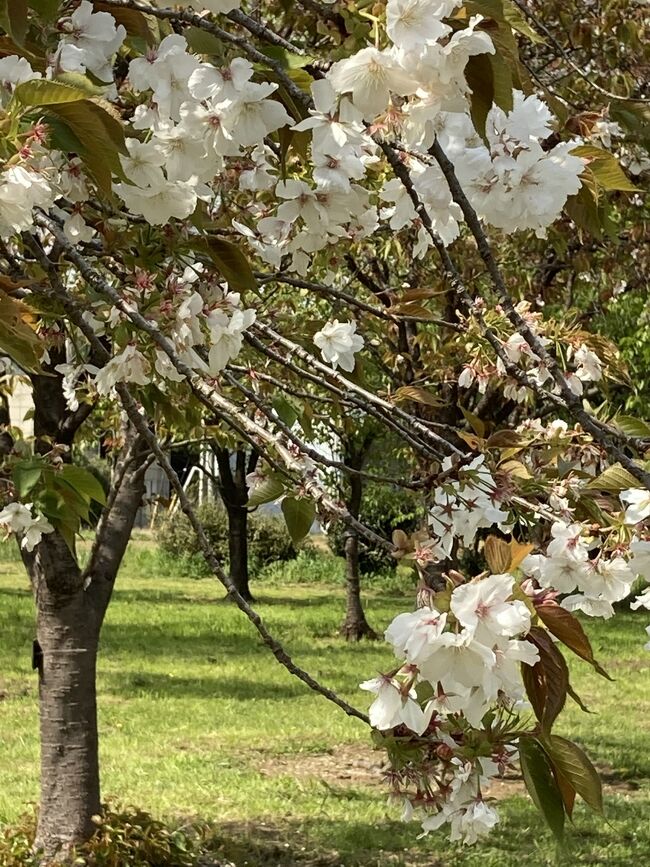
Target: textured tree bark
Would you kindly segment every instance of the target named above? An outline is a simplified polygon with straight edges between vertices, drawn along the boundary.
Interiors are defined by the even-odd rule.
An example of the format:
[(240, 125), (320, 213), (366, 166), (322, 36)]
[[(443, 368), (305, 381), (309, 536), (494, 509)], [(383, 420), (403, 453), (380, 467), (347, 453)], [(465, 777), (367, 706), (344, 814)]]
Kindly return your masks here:
[(31, 571), (37, 597), (37, 639), (39, 647), (39, 697), (41, 752), (41, 791), (35, 849), (42, 851), (46, 860), (65, 861), (75, 843), (88, 839), (93, 831), (92, 816), (100, 812), (100, 794), (95, 674), (98, 641), (101, 617), (92, 597), (84, 592), (78, 569), (61, 538), (56, 537), (39, 546)]
[[(362, 603), (359, 566), (358, 535), (354, 529), (346, 529), (344, 550), (346, 565), (346, 615), (339, 633), (350, 641), (358, 641), (362, 638), (376, 639), (378, 637), (367, 621)], [(351, 474), (349, 478), (350, 496), (347, 504), (348, 510), (353, 517), (358, 519), (363, 495), (363, 484), (360, 476)], [(358, 450), (347, 448), (344, 457), (346, 464), (355, 469), (360, 469), (363, 464), (369, 441), (365, 441)]]
[[(118, 571), (144, 491), (144, 478), (148, 457), (141, 438), (127, 428), (125, 444), (114, 475), (111, 493), (101, 518), (87, 569), (82, 574), (75, 556), (57, 532), (45, 535), (33, 553), (23, 552), (23, 559), (30, 577), (37, 613), (37, 624), (34, 662), (38, 670), (41, 753), (41, 789), (35, 849), (41, 853), (42, 864), (66, 863), (74, 846), (89, 839), (94, 829), (92, 819), (101, 809), (96, 694), (96, 663), (100, 631)], [(90, 412), (86, 407), (76, 413), (67, 412), (58, 377), (33, 376), (36, 448), (44, 454), (52, 447), (52, 442), (70, 445), (80, 424)]]

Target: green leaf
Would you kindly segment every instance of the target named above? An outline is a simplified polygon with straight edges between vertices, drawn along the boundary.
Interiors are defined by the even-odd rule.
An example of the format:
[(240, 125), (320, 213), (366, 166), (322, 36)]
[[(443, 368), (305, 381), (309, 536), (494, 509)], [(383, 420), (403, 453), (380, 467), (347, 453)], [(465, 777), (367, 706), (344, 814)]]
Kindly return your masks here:
[(62, 83), (75, 88), (84, 92), (87, 97), (97, 97), (103, 95), (106, 89), (105, 86), (95, 84), (89, 77), (78, 72), (65, 72), (58, 75), (54, 80), (56, 83)]
[(90, 498), (80, 493), (71, 486), (64, 480), (55, 475), (53, 483), (57, 491), (63, 499), (65, 506), (65, 513), (68, 517), (67, 519), (72, 527), (75, 520), (74, 528), (75, 532), (79, 529), (80, 521), (89, 521), (89, 512)]
[(293, 543), (297, 546), (307, 535), (313, 523), (316, 513), (314, 501), (304, 498), (285, 497), (282, 501), (281, 507), (289, 533)]
[(285, 486), (279, 478), (273, 476), (266, 479), (254, 489), (247, 503), (248, 508), (253, 508), (263, 504), (275, 501), (285, 493)]
[(461, 406), (460, 408), (463, 416), (469, 424), (476, 435), (481, 438), (485, 437), (487, 431), (485, 423), (475, 414)]
[(49, 108), (70, 131), (78, 142), (77, 152), (89, 173), (93, 176), (101, 189), (107, 193), (111, 193), (112, 175), (122, 176), (119, 154), (128, 154), (124, 140), (124, 131), (121, 123), (98, 104), (89, 100), (85, 99), (74, 103), (53, 105)]
[(30, 0), (27, 4), (28, 8), (33, 9), (40, 18), (47, 22), (53, 22), (58, 16), (61, 5), (60, 0)]
[(35, 503), (65, 541), (70, 550), (74, 555), (75, 537), (79, 527), (79, 516), (71, 510), (68, 503), (60, 491), (53, 488), (49, 488), (40, 494)]
[(503, 9), (504, 18), (512, 28), (512, 29), (525, 36), (530, 42), (540, 44), (546, 44), (546, 39), (530, 26), (520, 9), (510, 0), (504, 0)]
[(80, 87), (71, 85), (62, 81), (39, 79), (35, 79), (18, 84), (14, 91), (14, 101), (28, 107), (38, 107), (58, 105), (76, 102), (87, 99), (88, 93)]
[(17, 493), (21, 499), (26, 498), (36, 485), (40, 481), (43, 469), (43, 462), (36, 459), (17, 462), (13, 467), (12, 476)]
[(543, 816), (552, 832), (558, 841), (563, 841), (565, 818), (564, 801), (560, 789), (553, 773), (553, 769), (545, 750), (537, 740), (528, 736), (520, 736), (519, 741), (519, 754), (522, 773), (526, 787), (535, 805)]
[(469, 15), (479, 14), (487, 18), (492, 18), (494, 21), (501, 22), (505, 20), (503, 0), (468, 0), (464, 5)]
[(84, 498), (94, 500), (101, 505), (106, 505), (106, 496), (103, 487), (97, 478), (88, 470), (84, 468), (72, 465), (64, 465), (59, 473), (60, 478), (64, 479), (69, 486)]
[(217, 58), (221, 61), (225, 59), (224, 46), (221, 40), (213, 34), (208, 32), (202, 28), (191, 26), (184, 31), (184, 35), (190, 48), (193, 53), (207, 56)]
[(14, 41), (19, 46), (23, 46), (25, 41), (29, 25), (28, 12), (28, 7), (25, 0), (0, 0), (0, 24)]
[(637, 437), (650, 438), (650, 423), (639, 418), (632, 416), (618, 415), (611, 421), (627, 435)]
[(578, 228), (584, 230), (597, 239), (602, 238), (603, 225), (605, 218), (603, 207), (599, 205), (589, 188), (583, 184), (578, 193), (568, 198), (564, 208), (565, 212)]
[(470, 57), (465, 69), (465, 76), (471, 92), (470, 103), (470, 111), (473, 124), (478, 134), (485, 140), (485, 132), (487, 116), (493, 102), (494, 89), (492, 75), (492, 65), (487, 54), (481, 54)]
[(273, 401), (272, 406), (280, 419), (289, 429), (295, 423), (298, 418), (298, 413), (292, 404), (284, 397), (280, 396)]
[(617, 493), (632, 488), (638, 488), (641, 484), (631, 473), (626, 470), (619, 464), (613, 464), (583, 487), (586, 490), (599, 490), (611, 493)]
[(210, 236), (207, 240), (209, 253), (213, 261), (231, 288), (243, 290), (253, 290), (258, 287), (250, 265), (248, 261), (238, 246), (221, 238)]
[(544, 744), (554, 765), (571, 784), (576, 791), (590, 808), (602, 816), (604, 812), (602, 790), (602, 784), (595, 768), (582, 749), (570, 741), (558, 735), (550, 735), (544, 739)]
[(301, 69), (314, 62), (315, 58), (307, 55), (299, 55), (288, 51), (281, 46), (272, 45), (263, 47), (263, 53), (269, 57), (280, 62), (283, 67), (290, 70), (297, 69)]
[(637, 143), (650, 150), (650, 107), (646, 101), (624, 100), (612, 101), (609, 112), (611, 120), (616, 121), (622, 125), (628, 132), (626, 139)]
[(605, 191), (620, 191), (637, 192), (638, 188), (628, 179), (615, 156), (611, 153), (601, 148), (591, 145), (581, 145), (569, 151), (571, 154), (587, 160), (587, 168), (599, 186)]

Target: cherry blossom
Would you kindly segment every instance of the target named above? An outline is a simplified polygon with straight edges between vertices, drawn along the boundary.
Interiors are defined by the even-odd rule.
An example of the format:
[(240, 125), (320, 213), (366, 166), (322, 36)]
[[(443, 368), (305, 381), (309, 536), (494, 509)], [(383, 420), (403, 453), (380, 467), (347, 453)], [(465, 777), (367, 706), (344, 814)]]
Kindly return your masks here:
[(339, 366), (345, 371), (353, 371), (355, 364), (354, 355), (363, 348), (364, 340), (361, 335), (356, 334), (356, 322), (340, 322), (336, 319), (325, 324), (323, 328), (314, 335), (314, 342), (320, 350), (324, 360), (335, 368)]
[(417, 84), (400, 66), (391, 50), (381, 51), (373, 47), (366, 47), (350, 57), (335, 63), (327, 75), (334, 91), (341, 94), (350, 93), (353, 103), (367, 120), (371, 120), (387, 109), (391, 93), (395, 93), (401, 96), (415, 92)]
[(620, 498), (623, 503), (627, 504), (625, 510), (625, 522), (629, 524), (638, 524), (650, 515), (650, 491), (639, 489), (628, 489), (620, 492)]

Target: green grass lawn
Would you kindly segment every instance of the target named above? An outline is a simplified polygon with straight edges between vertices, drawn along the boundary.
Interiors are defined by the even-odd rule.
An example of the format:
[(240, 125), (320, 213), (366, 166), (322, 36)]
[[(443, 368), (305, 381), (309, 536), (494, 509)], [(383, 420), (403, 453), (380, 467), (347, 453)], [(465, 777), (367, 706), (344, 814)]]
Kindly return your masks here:
[[(555, 863), (554, 847), (533, 806), (511, 785), (502, 803), (502, 828), (486, 843), (466, 849), (450, 846), (442, 833), (417, 841), (418, 826), (401, 824), (375, 775), (380, 756), (371, 752), (365, 727), (310, 691), (278, 665), (243, 616), (224, 597), (216, 582), (157, 576), (155, 558), (132, 550), (119, 581), (103, 633), (99, 671), (100, 730), (104, 796), (137, 805), (174, 822), (205, 820), (213, 825), (213, 847), (237, 865), (428, 865), (432, 867), (535, 867)], [(645, 614), (622, 614), (609, 623), (588, 623), (598, 657), (617, 681), (610, 684), (578, 661), (571, 661), (574, 685), (594, 714), (586, 715), (572, 704), (559, 726), (586, 748), (605, 776), (608, 824), (577, 808), (567, 853), (559, 863), (645, 867), (650, 864), (650, 656), (643, 651)], [(34, 608), (20, 564), (0, 561), (0, 824), (14, 821), (36, 797), (38, 763), (36, 685), (30, 663)], [(258, 585), (259, 610), (300, 664), (358, 706), (367, 707), (369, 697), (358, 690), (358, 682), (391, 663), (392, 655), (383, 643), (346, 645), (336, 634), (344, 605), (340, 586)], [(369, 620), (380, 629), (410, 601), (373, 590), (366, 599)]]

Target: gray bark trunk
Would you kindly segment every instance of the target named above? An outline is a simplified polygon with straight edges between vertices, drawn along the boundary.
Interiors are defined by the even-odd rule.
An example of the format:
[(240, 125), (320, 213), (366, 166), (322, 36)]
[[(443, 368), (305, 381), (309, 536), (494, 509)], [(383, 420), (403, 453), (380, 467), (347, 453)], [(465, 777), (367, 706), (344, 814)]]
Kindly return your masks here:
[[(41, 754), (41, 789), (35, 849), (42, 852), (43, 863), (64, 863), (75, 845), (86, 841), (94, 831), (92, 817), (101, 811), (96, 694), (96, 662), (100, 631), (116, 577), (143, 494), (147, 456), (141, 439), (127, 428), (124, 448), (114, 474), (112, 490), (101, 518), (86, 572), (82, 573), (74, 555), (57, 532), (45, 535), (33, 553), (22, 552), (32, 586), (37, 614), (35, 662), (38, 669)], [(45, 454), (53, 442), (71, 444), (78, 428), (90, 412), (87, 406), (69, 414), (62, 396), (60, 377), (32, 376), (36, 449)]]
[[(40, 650), (39, 669), (39, 692), (41, 759), (41, 791), (35, 848), (42, 851), (47, 859), (66, 857), (75, 843), (88, 839), (93, 831), (92, 816), (100, 812), (100, 795), (95, 675), (100, 621), (91, 597), (79, 585), (79, 572), (61, 538), (48, 540), (46, 549), (41, 545), (34, 560), (32, 574), (37, 596), (37, 639)], [(57, 579), (57, 589), (51, 589), (54, 575)], [(60, 591), (68, 584), (70, 593)], [(56, 563), (51, 558), (55, 553), (59, 557)]]

